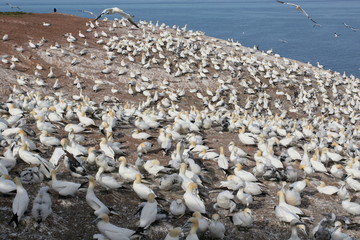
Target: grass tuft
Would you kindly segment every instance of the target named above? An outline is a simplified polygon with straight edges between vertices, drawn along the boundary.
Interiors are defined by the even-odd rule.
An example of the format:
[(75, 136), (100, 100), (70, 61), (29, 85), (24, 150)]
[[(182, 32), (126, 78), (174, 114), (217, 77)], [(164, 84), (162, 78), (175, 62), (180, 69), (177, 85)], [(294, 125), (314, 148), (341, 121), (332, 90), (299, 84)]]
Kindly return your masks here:
[(0, 16), (16, 16), (20, 15), (31, 14), (31, 13), (19, 11), (15, 11), (17, 12), (0, 12)]

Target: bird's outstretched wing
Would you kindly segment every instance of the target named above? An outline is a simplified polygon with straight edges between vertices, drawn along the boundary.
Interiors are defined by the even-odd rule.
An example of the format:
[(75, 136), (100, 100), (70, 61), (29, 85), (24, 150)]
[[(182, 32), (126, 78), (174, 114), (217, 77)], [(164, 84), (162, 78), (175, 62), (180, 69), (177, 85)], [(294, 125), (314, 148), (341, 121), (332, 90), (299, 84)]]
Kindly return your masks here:
[(277, 0), (275, 0), (279, 3), (287, 5), (294, 6), (296, 10), (298, 10), (302, 12), (307, 18), (313, 22), (313, 23), (318, 24), (315, 20), (313, 20), (307, 12), (299, 5), (293, 3), (285, 2)]
[(132, 16), (125, 12), (122, 12), (120, 13), (122, 17), (126, 18), (129, 22), (138, 28), (139, 28), (139, 27), (132, 18)]
[(92, 16), (96, 17), (96, 16), (93, 12), (86, 10), (80, 10), (80, 9), (78, 10), (84, 13), (87, 13)]
[(299, 7), (299, 10), (310, 20), (314, 23), (316, 24), (318, 23), (309, 16), (309, 15), (303, 8)]
[(277, 0), (277, 2), (282, 4), (294, 6), (295, 7), (299, 7), (299, 5), (293, 3), (285, 2)]
[(97, 20), (103, 16), (104, 15), (108, 14), (109, 13), (109, 9), (107, 9), (103, 10), (103, 12), (94, 20)]
[(7, 5), (11, 8), (15, 8), (21, 10), (20, 7), (9, 4), (11, 3), (6, 3), (6, 5)]

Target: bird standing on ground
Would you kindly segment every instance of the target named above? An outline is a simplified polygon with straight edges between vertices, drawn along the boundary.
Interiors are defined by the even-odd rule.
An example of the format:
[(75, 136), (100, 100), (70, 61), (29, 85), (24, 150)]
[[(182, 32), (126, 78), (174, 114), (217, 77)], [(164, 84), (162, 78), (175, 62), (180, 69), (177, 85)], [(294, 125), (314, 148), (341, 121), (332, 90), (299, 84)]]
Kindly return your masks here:
[(52, 203), (51, 198), (49, 192), (49, 188), (47, 186), (40, 188), (40, 189), (34, 201), (32, 210), (32, 214), (33, 218), (38, 222), (36, 223), (40, 223), (46, 219), (52, 212), (52, 207), (51, 209)]
[(149, 193), (147, 199), (148, 201), (144, 204), (142, 208), (140, 217), (139, 228), (147, 229), (156, 219), (157, 215), (157, 203), (155, 199), (155, 195), (153, 193)]
[(132, 24), (138, 28), (140, 27), (135, 23), (135, 22), (132, 17), (132, 16), (120, 9), (116, 7), (112, 8), (108, 8), (104, 10), (103, 11), (95, 20), (99, 19), (100, 18), (104, 15), (119, 13), (123, 18), (125, 18)]
[(17, 193), (14, 199), (12, 207), (13, 209), (13, 216), (9, 224), (14, 221), (17, 227), (19, 225), (19, 221), (27, 209), (29, 202), (29, 197), (27, 192), (22, 185), (21, 182), (20, 178), (16, 177), (14, 180), (14, 181), (16, 184), (17, 189)]
[(125, 240), (130, 239), (130, 235), (131, 236), (136, 232), (134, 231), (126, 228), (122, 228), (114, 225), (109, 222), (109, 217), (107, 214), (103, 214), (96, 219), (97, 225), (97, 227), (102, 234), (107, 238), (111, 240), (119, 239), (121, 240)]

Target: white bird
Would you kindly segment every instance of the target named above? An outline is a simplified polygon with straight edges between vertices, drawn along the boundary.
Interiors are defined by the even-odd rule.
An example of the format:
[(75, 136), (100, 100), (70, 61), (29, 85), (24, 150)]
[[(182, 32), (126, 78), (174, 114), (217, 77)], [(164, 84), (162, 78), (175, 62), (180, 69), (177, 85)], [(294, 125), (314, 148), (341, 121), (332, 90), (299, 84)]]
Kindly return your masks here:
[(197, 233), (199, 226), (199, 220), (197, 218), (193, 217), (188, 220), (192, 223), (190, 232), (189, 233), (187, 237), (186, 236), (186, 240), (199, 240), (198, 235), (197, 237)]
[(338, 192), (340, 190), (337, 187), (333, 186), (326, 186), (325, 182), (321, 181), (319, 186), (316, 187), (319, 192), (327, 195), (332, 195)]
[(220, 214), (213, 214), (212, 217), (212, 221), (209, 226), (209, 230), (212, 238), (220, 239), (224, 239), (225, 235), (225, 225), (219, 221), (220, 216), (218, 215)]
[(179, 236), (182, 232), (182, 229), (179, 227), (169, 230), (169, 232), (166, 236), (164, 240), (179, 240)]
[(94, 177), (90, 176), (86, 177), (89, 179), (89, 183), (86, 194), (86, 201), (90, 207), (94, 210), (94, 214), (97, 216), (99, 216), (103, 214), (109, 214), (111, 213), (117, 215), (117, 213), (116, 213), (110, 209), (102, 202), (98, 199), (94, 192), (95, 182), (95, 181)]
[(100, 147), (100, 148), (104, 153), (107, 156), (113, 159), (114, 159), (115, 155), (115, 154), (114, 150), (110, 147), (106, 138), (101, 138)]
[(22, 185), (21, 182), (20, 178), (16, 177), (14, 180), (15, 184), (16, 182), (17, 193), (13, 201), (12, 208), (13, 212), (13, 216), (10, 222), (14, 222), (17, 227), (21, 218), (27, 209), (28, 207), (29, 201), (29, 197), (27, 192)]
[(204, 203), (198, 195), (197, 192), (197, 184), (195, 183), (190, 183), (188, 186), (184, 195), (184, 199), (185, 203), (189, 210), (194, 212), (197, 211), (201, 213), (206, 213), (206, 211)]
[(231, 218), (232, 221), (235, 226), (238, 226), (246, 228), (252, 226), (252, 225), (254, 221), (251, 210), (248, 208), (246, 208), (242, 211), (240, 211), (234, 214), (233, 215)]
[(12, 181), (10, 176), (8, 175), (2, 175), (0, 178), (0, 193), (6, 194), (15, 191), (17, 189), (16, 184)]
[(300, 7), (302, 6), (292, 3), (290, 3), (277, 0), (277, 2), (287, 5), (294, 6), (296, 10), (300, 11), (310, 20), (314, 23), (317, 24), (317, 22), (312, 19), (306, 11), (302, 8)]
[(135, 192), (139, 197), (141, 199), (147, 200), (150, 193), (154, 194), (153, 190), (149, 188), (149, 187), (142, 183), (141, 182), (141, 175), (136, 173), (135, 180), (133, 183), (133, 189)]
[(233, 202), (234, 196), (231, 191), (226, 190), (219, 193), (216, 199), (217, 201), (214, 205), (214, 209), (221, 208), (225, 209), (229, 209), (230, 214), (236, 207), (236, 205), (234, 201)]
[(184, 204), (182, 199), (176, 199), (178, 200), (173, 200), (170, 205), (170, 210), (171, 214), (173, 214), (175, 216), (180, 216), (180, 217), (184, 215), (186, 210), (186, 206)]
[(161, 165), (159, 160), (155, 159), (156, 160), (150, 160), (146, 161), (143, 165), (144, 169), (150, 174), (156, 176), (160, 171), (165, 170), (165, 167)]
[(357, 202), (352, 202), (350, 201), (350, 197), (346, 198), (346, 199), (342, 201), (342, 207), (349, 213), (353, 215), (360, 215), (360, 204), (356, 203)]
[(11, 8), (15, 8), (19, 10), (21, 10), (21, 8), (17, 6), (13, 5), (9, 3), (6, 3), (6, 5), (7, 5)]
[(244, 192), (244, 188), (242, 187), (240, 187), (236, 195), (237, 199), (243, 204), (247, 206), (253, 202), (253, 198), (252, 195)]
[(81, 12), (87, 13), (92, 16), (95, 17), (97, 16), (92, 12), (87, 10), (77, 10)]
[(116, 7), (113, 8), (108, 8), (104, 10), (103, 11), (95, 20), (96, 20), (102, 17), (103, 15), (112, 14), (118, 13), (119, 14), (124, 18), (126, 19), (132, 24), (138, 28), (140, 27), (134, 22), (132, 16), (120, 9)]
[(116, 180), (113, 176), (109, 175), (105, 175), (103, 174), (104, 170), (104, 167), (102, 166), (100, 167), (99, 167), (95, 177), (96, 181), (102, 186), (107, 189), (115, 189), (122, 188), (122, 184)]
[(139, 228), (147, 229), (156, 219), (157, 217), (157, 202), (156, 202), (154, 193), (149, 193), (147, 198), (147, 202), (142, 206), (142, 208), (140, 216)]
[(49, 193), (49, 189), (46, 185), (45, 187), (41, 187), (34, 201), (32, 211), (32, 215), (34, 219), (35, 219), (37, 223), (40, 223), (46, 219), (52, 212), (52, 203), (51, 198)]
[(64, 196), (71, 196), (75, 194), (79, 189), (81, 186), (81, 184), (67, 181), (61, 181), (57, 180), (56, 174), (56, 170), (52, 170), (51, 173), (52, 178), (51, 185), (52, 189), (53, 189), (61, 195)]
[(305, 224), (296, 219), (290, 222), (291, 228), (291, 235), (289, 239), (287, 240), (301, 240), (301, 239), (298, 235), (298, 228), (304, 235), (308, 236), (307, 235)]
[(109, 222), (109, 216), (106, 214), (101, 214), (96, 220), (96, 224), (99, 231), (106, 237), (111, 240), (129, 240), (131, 236), (136, 232), (134, 231), (126, 228), (122, 228), (114, 225)]
[(40, 137), (39, 138), (40, 142), (46, 146), (59, 146), (60, 144), (60, 140), (57, 138), (53, 136), (48, 136), (48, 134), (46, 130), (42, 130), (41, 133)]
[(118, 160), (120, 162), (119, 169), (119, 173), (122, 178), (126, 180), (131, 180), (131, 181), (135, 180), (137, 174), (141, 174), (140, 173), (136, 168), (135, 166), (127, 166), (127, 161), (125, 157), (121, 156)]
[(25, 162), (29, 164), (31, 164), (40, 165), (40, 169), (42, 173), (48, 177), (50, 177), (50, 173), (51, 171), (54, 167), (52, 163), (48, 162), (48, 161), (37, 154), (27, 151), (27, 144), (25, 143), (24, 142), (21, 146), (21, 147), (18, 152), (20, 158)]

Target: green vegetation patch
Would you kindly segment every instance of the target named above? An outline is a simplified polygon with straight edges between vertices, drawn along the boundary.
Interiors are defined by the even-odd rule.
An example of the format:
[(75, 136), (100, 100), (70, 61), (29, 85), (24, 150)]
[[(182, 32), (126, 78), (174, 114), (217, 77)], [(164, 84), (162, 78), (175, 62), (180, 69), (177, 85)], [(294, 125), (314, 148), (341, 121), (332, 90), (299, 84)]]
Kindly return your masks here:
[(19, 11), (15, 11), (17, 12), (0, 12), (0, 16), (16, 16), (20, 15), (31, 14), (31, 13)]

